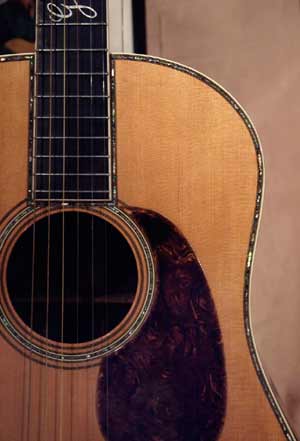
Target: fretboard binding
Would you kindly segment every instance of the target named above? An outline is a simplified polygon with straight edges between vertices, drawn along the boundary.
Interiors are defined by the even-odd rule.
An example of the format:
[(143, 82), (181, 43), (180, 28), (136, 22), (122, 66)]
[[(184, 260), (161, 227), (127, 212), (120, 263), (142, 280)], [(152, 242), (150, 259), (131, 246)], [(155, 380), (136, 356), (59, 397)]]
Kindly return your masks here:
[(68, 48), (70, 49), (64, 48), (56, 48), (54, 49), (37, 49), (36, 52), (42, 52), (40, 53), (47, 52), (49, 53), (54, 52), (108, 52), (108, 50), (107, 49), (99, 48)]
[[(106, 136), (100, 137), (102, 136), (86, 137), (75, 137), (77, 136), (72, 137), (68, 137), (60, 136), (62, 137), (52, 136), (48, 136), (46, 137), (34, 137), (34, 139), (39, 140), (48, 139), (53, 140), (57, 139), (66, 140), (70, 139), (75, 140), (87, 140), (102, 139), (109, 140), (110, 138)], [(63, 120), (63, 117), (62, 118)]]
[(70, 75), (77, 76), (98, 76), (96, 75), (103, 76), (107, 76), (108, 74), (108, 72), (37, 72), (36, 71), (35, 76), (67, 76), (65, 75), (72, 76)]
[(37, 27), (50, 26), (54, 26), (52, 27), (59, 26), (107, 26), (107, 23), (105, 22), (86, 22), (78, 23), (80, 22), (66, 23), (65, 22), (59, 23), (52, 22), (50, 23), (37, 23), (36, 25)]

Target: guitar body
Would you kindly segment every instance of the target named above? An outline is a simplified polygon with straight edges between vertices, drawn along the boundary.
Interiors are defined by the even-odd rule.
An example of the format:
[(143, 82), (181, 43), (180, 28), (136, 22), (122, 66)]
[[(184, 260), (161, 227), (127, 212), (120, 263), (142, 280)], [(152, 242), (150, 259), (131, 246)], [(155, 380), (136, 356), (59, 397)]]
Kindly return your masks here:
[[(144, 321), (133, 337), (110, 353), (91, 362), (66, 364), (64, 360), (43, 361), (37, 353), (31, 360), (27, 348), (14, 338), (2, 322), (0, 340), (0, 439), (12, 441), (246, 441), (284, 441), (283, 430), (294, 438), (268, 384), (255, 349), (249, 312), (249, 284), (262, 195), (263, 174), (261, 153), (254, 129), (243, 111), (229, 95), (213, 82), (191, 70), (169, 62), (148, 57), (114, 55), (112, 83), (116, 116), (114, 125), (117, 155), (118, 203), (116, 208), (80, 207), (79, 211), (110, 220), (132, 245), (141, 277), (150, 285), (149, 264), (153, 263), (152, 298)], [(21, 321), (7, 300), (8, 283), (5, 273), (15, 243), (28, 226), (45, 216), (42, 209), (33, 210), (28, 203), (28, 137), (31, 115), (29, 103), (32, 95), (32, 56), (3, 58), (0, 64), (1, 112), (0, 138), (1, 300), (3, 307), (21, 329)], [(151, 257), (139, 250), (142, 242), (134, 236), (135, 226), (144, 238)], [(261, 385), (267, 392), (271, 406)]]

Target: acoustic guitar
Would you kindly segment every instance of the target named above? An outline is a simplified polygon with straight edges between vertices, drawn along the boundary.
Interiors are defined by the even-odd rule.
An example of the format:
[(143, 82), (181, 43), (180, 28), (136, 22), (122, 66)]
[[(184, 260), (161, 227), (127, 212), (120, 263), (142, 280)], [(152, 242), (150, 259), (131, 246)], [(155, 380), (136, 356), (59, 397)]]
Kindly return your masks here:
[(206, 76), (179, 64), (150, 56), (108, 54), (107, 7), (105, 0), (70, 0), (62, 2), (37, 0), (35, 54), (2, 57), (0, 65), (1, 102), (0, 151), (0, 279), (0, 438), (4, 441), (278, 441), (296, 439), (271, 389), (257, 353), (251, 324), (250, 303), (250, 280), (262, 199), (264, 171), (261, 149), (254, 127), (243, 109), (224, 89)]

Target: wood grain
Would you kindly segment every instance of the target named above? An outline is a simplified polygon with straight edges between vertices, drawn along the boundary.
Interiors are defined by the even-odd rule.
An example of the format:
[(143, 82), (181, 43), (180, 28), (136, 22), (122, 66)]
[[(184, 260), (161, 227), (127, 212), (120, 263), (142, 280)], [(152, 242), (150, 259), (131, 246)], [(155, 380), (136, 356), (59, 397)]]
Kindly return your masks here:
[(29, 99), (29, 63), (26, 61), (18, 62), (5, 62), (0, 64), (0, 82), (1, 86), (0, 107), (1, 122), (0, 127), (1, 158), (0, 165), (0, 186), (1, 190), (0, 207), (0, 218), (9, 210), (21, 201), (27, 197), (28, 155)]
[[(223, 337), (227, 377), (228, 401), (224, 428), (220, 441), (282, 441), (284, 436), (258, 381), (250, 356), (244, 331), (243, 306), (244, 271), (255, 206), (257, 185), (257, 160), (251, 137), (244, 123), (231, 106), (218, 94), (196, 78), (173, 69), (148, 63), (118, 60), (116, 64), (117, 104), (118, 189), (120, 199), (130, 205), (156, 211), (170, 220), (184, 234), (201, 263), (211, 289)], [(4, 440), (23, 441), (22, 434), (28, 433), (26, 441), (38, 441), (40, 433), (42, 441), (99, 441), (99, 429), (96, 416), (96, 383), (99, 371), (98, 367), (83, 371), (60, 371), (29, 362), (0, 336), (0, 396), (5, 398), (5, 405), (0, 405), (0, 430)], [(1, 102), (0, 109), (3, 120), (0, 126), (1, 149), (0, 154), (0, 217), (26, 197), (27, 183), (29, 64), (24, 62), (0, 63)], [(66, 390), (73, 390), (73, 398), (68, 394)], [(47, 403), (47, 408), (41, 408), (40, 403)], [(63, 419), (63, 430), (58, 429)], [(32, 405), (28, 407), (30, 396)]]
[(227, 411), (223, 433), (221, 441), (279, 441), (285, 438), (260, 385), (249, 352), (244, 329), (243, 297), (245, 265), (256, 200), (257, 182), (257, 158), (250, 134), (242, 120), (228, 103), (217, 93), (201, 81), (173, 69), (148, 63), (121, 60), (116, 62), (118, 162), (119, 197), (130, 205), (151, 209), (165, 216), (179, 228), (193, 248), (201, 263), (208, 281), (217, 310), (223, 337), (226, 364), (228, 396)]

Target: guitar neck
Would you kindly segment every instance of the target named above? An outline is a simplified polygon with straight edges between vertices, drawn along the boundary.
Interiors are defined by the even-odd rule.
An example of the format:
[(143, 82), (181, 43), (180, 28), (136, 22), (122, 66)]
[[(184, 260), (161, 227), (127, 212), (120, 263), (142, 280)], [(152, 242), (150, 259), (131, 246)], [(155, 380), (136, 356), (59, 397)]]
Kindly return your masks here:
[(109, 70), (107, 10), (106, 1), (97, 0), (92, 4), (91, 0), (81, 2), (80, 6), (76, 0), (72, 4), (65, 5), (42, 1), (37, 4), (36, 25), (37, 34), (35, 78), (35, 143), (33, 163), (33, 199), (40, 201), (56, 201), (71, 202), (75, 201), (108, 202), (112, 200), (112, 172), (113, 168), (110, 143), (110, 106), (109, 85), (110, 79)]

